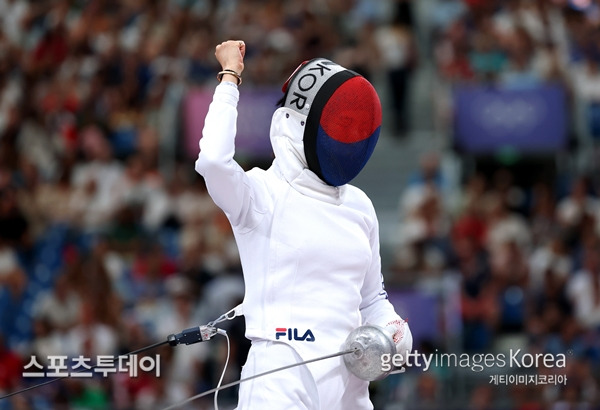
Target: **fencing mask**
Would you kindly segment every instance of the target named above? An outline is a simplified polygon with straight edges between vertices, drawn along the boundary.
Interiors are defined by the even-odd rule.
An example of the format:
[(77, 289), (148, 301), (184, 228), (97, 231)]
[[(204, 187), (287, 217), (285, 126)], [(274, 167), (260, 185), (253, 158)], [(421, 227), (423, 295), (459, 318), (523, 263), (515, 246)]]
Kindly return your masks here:
[(364, 77), (327, 59), (318, 58), (302, 63), (290, 77), (283, 86), (284, 95), (282, 105), (307, 116), (303, 139), (305, 155), (309, 168), (329, 185), (336, 186), (344, 185), (356, 177), (365, 165), (373, 152), (379, 136), (382, 118), (381, 105), (375, 89)]

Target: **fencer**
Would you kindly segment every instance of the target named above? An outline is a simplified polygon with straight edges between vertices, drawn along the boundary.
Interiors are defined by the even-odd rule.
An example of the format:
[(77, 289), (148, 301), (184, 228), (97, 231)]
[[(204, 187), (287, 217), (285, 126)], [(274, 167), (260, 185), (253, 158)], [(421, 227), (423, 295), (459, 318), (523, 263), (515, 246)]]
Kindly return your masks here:
[[(349, 183), (362, 169), (373, 152), (381, 127), (381, 105), (375, 89), (361, 76), (329, 60), (318, 58), (302, 63), (283, 86), (283, 98), (272, 116), (270, 139), (275, 156), (272, 165), (266, 170), (256, 168), (245, 172), (234, 159), (238, 99), (244, 66), (245, 44), (241, 41), (226, 41), (217, 46), (215, 54), (222, 69), (206, 118), (195, 168), (205, 179), (209, 194), (226, 215), (232, 227), (241, 259), (246, 290), (243, 305), (247, 336), (252, 343), (242, 374), (242, 378), (272, 369), (338, 351), (353, 330), (364, 324), (380, 325), (393, 340), (399, 353), (412, 350), (412, 337), (408, 324), (395, 311), (384, 288), (379, 251), (379, 227), (374, 207), (364, 192)], [(238, 409), (371, 409), (367, 382), (358, 378), (348, 370), (340, 356), (255, 379), (240, 385)]]

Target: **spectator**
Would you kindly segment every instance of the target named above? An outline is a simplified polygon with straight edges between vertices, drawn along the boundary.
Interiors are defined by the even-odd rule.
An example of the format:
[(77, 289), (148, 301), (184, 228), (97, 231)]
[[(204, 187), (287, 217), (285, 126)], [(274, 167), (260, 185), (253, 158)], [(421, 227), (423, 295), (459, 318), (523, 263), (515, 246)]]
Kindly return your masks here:
[(556, 210), (556, 218), (561, 227), (566, 233), (569, 242), (569, 246), (573, 246), (577, 245), (582, 234), (585, 229), (591, 229), (598, 232), (598, 225), (600, 209), (600, 203), (596, 197), (591, 194), (588, 179), (584, 177), (579, 177), (572, 185), (570, 194), (558, 202)]
[(570, 300), (573, 305), (575, 319), (584, 327), (590, 329), (597, 329), (600, 324), (600, 248), (598, 238), (592, 243), (587, 245), (584, 251), (584, 258), (583, 269), (572, 276), (567, 284), (567, 293)]
[(7, 242), (0, 239), (0, 284), (7, 289), (14, 298), (18, 299), (25, 289), (27, 282), (27, 278), (19, 261), (14, 248), (10, 247)]
[(133, 287), (138, 298), (142, 299), (163, 296), (166, 291), (165, 284), (167, 279), (172, 276), (177, 272), (177, 266), (164, 252), (160, 245), (152, 242), (151, 244), (143, 245), (136, 254), (131, 269), (131, 276), (133, 283)]
[(405, 216), (402, 222), (400, 233), (401, 246), (400, 253), (402, 259), (398, 261), (404, 269), (417, 270), (428, 270), (438, 268), (446, 263), (448, 250), (447, 238), (449, 227), (449, 220), (444, 212), (443, 205), (439, 193), (431, 183), (419, 187), (415, 187), (409, 199), (405, 199)]
[[(392, 126), (395, 136), (402, 136), (407, 130), (409, 125), (408, 120), (407, 99), (411, 76), (417, 62), (417, 52), (414, 37), (410, 27), (406, 23), (403, 13), (396, 12), (390, 25), (382, 25), (376, 32), (376, 44), (378, 48), (390, 91), (390, 98), (394, 122)], [(410, 2), (402, 2), (406, 7), (410, 7)]]
[(29, 224), (18, 204), (16, 190), (12, 187), (7, 187), (0, 191), (0, 240), (10, 246), (16, 247), (17, 249), (24, 250), (30, 247), (32, 238), (29, 235)]
[(506, 43), (508, 58), (507, 66), (500, 76), (500, 83), (507, 89), (530, 89), (540, 85), (542, 80), (541, 75), (534, 70), (533, 61), (533, 57), (535, 49), (532, 39), (525, 29), (517, 29), (509, 37)]
[(71, 286), (66, 275), (64, 274), (58, 277), (52, 290), (44, 294), (40, 295), (36, 303), (34, 316), (39, 320), (43, 321), (47, 321), (47, 325), (52, 329), (62, 332), (67, 331), (78, 322), (81, 308), (81, 300), (79, 296)]
[(588, 55), (583, 63), (575, 66), (572, 72), (572, 79), (575, 93), (581, 100), (584, 106), (585, 116), (585, 121), (589, 134), (596, 139), (600, 138), (600, 70), (597, 59), (594, 56)]
[(564, 284), (570, 274), (573, 270), (573, 261), (565, 242), (561, 237), (555, 235), (553, 238), (547, 238), (547, 241), (532, 252), (529, 262), (530, 270), (529, 285), (536, 290), (540, 290), (546, 281), (556, 281)]
[(19, 355), (8, 347), (5, 342), (4, 336), (0, 333), (0, 391), (2, 394), (14, 391), (21, 383), (21, 376), (24, 363), (22, 361)]
[(559, 227), (555, 217), (556, 207), (556, 200), (550, 187), (546, 184), (539, 183), (534, 185), (531, 190), (531, 203), (528, 212), (531, 222), (532, 243), (537, 246), (543, 246), (548, 239), (556, 235), (559, 231)]
[(491, 82), (497, 79), (500, 72), (504, 69), (506, 62), (506, 56), (500, 48), (498, 40), (489, 30), (475, 34), (473, 41), (473, 50), (469, 56), (469, 61), (476, 77), (479, 81), (486, 82)]
[(115, 204), (113, 198), (116, 185), (122, 174), (122, 167), (114, 160), (111, 147), (99, 128), (91, 127), (84, 130), (82, 137), (83, 149), (90, 161), (79, 165), (73, 170), (72, 183), (75, 190), (72, 207), (79, 217), (81, 225), (84, 229), (93, 231), (105, 226), (115, 211)]
[(111, 198), (117, 203), (116, 207), (140, 207), (142, 212), (141, 221), (144, 227), (149, 230), (156, 230), (166, 221), (169, 212), (171, 204), (168, 197), (164, 191), (160, 177), (147, 170), (142, 157), (137, 155), (133, 155), (128, 158), (127, 167), (119, 180), (115, 184)]
[(118, 337), (116, 329), (101, 322), (97, 316), (95, 311), (95, 307), (90, 303), (86, 301), (82, 303), (78, 322), (69, 332), (66, 337), (65, 349), (69, 356), (77, 356), (82, 355), (95, 361), (99, 355), (112, 355), (116, 354), (118, 345)]
[(488, 248), (492, 251), (508, 243), (514, 242), (521, 249), (528, 250), (531, 245), (531, 235), (527, 224), (523, 217), (516, 213), (509, 210), (505, 200), (502, 196), (493, 193), (487, 199), (487, 212), (486, 216), (487, 232), (486, 239)]

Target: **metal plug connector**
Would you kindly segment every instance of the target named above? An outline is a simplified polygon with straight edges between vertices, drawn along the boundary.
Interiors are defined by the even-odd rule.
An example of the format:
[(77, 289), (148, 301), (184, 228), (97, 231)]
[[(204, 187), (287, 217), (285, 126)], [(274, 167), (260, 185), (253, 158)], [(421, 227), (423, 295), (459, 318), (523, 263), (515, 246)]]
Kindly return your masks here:
[(180, 344), (184, 344), (188, 345), (206, 341), (210, 339), (217, 334), (217, 328), (213, 326), (203, 325), (183, 330), (181, 333), (169, 335), (167, 339), (171, 346), (175, 346)]

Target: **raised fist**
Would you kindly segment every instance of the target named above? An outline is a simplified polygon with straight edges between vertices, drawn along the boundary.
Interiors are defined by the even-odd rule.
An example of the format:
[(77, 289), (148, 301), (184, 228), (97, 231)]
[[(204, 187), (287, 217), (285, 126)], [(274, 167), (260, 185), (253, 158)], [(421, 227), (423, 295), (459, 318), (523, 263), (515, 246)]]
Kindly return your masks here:
[(244, 68), (244, 61), (243, 61), (246, 49), (245, 42), (238, 40), (228, 40), (216, 46), (215, 55), (221, 65), (223, 70), (228, 69), (232, 70), (239, 74), (241, 74)]

